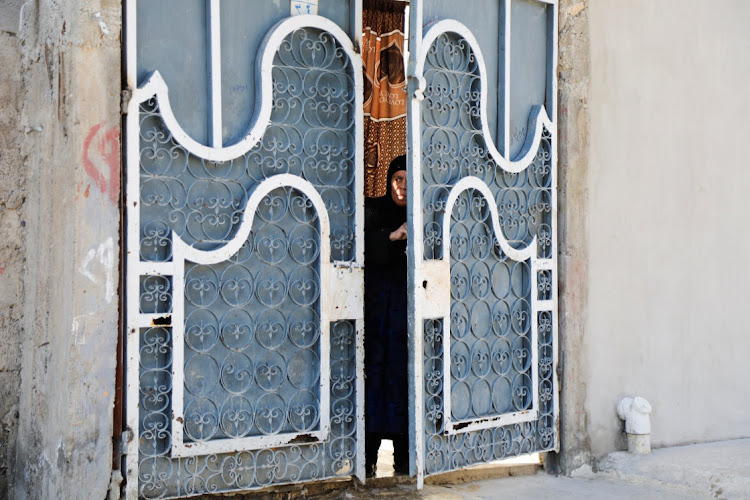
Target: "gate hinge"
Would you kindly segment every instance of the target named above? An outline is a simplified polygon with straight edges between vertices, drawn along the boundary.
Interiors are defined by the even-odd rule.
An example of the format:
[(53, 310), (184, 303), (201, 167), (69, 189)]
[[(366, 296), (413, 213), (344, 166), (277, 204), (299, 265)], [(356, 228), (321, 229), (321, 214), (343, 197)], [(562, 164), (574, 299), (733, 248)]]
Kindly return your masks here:
[(132, 431), (128, 428), (122, 432), (120, 439), (118, 443), (119, 448), (118, 453), (120, 457), (128, 455), (128, 444), (130, 440), (132, 440), (133, 435)]
[(130, 101), (132, 97), (132, 90), (128, 89), (121, 90), (121, 114), (127, 114)]
[(424, 92), (426, 89), (426, 80), (424, 77), (417, 75), (416, 68), (416, 63), (412, 62), (409, 62), (407, 74), (407, 78), (409, 90), (413, 99), (415, 99), (420, 102), (424, 100)]

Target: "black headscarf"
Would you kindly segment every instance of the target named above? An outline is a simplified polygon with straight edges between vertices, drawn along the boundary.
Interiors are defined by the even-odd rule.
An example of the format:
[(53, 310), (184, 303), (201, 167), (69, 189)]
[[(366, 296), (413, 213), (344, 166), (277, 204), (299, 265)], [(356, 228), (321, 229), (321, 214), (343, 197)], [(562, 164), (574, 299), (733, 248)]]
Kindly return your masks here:
[(406, 207), (400, 207), (393, 201), (392, 194), (392, 178), (395, 173), (401, 170), (406, 170), (406, 155), (402, 155), (395, 158), (390, 164), (387, 176), (387, 187), (385, 197), (379, 198), (383, 200), (383, 208), (389, 211), (393, 211), (394, 219), (400, 219), (402, 222), (397, 225), (396, 228), (406, 221)]
[(365, 251), (366, 269), (383, 271), (395, 279), (405, 280), (406, 264), (406, 240), (390, 242), (389, 234), (405, 222), (407, 217), (406, 207), (400, 207), (393, 200), (391, 190), (391, 181), (394, 174), (401, 170), (406, 170), (406, 156), (402, 155), (394, 159), (389, 166), (386, 195), (382, 197), (368, 199), (366, 203), (365, 223), (366, 241)]

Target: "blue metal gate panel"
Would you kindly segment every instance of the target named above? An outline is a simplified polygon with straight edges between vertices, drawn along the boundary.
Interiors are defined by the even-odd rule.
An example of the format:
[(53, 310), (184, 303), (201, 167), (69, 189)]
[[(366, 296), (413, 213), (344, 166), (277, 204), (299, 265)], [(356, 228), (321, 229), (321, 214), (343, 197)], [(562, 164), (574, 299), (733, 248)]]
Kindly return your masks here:
[[(411, 247), (413, 327), (415, 331), (414, 406), (417, 415), (412, 437), (417, 449), (414, 472), (420, 477), (513, 456), (557, 449), (556, 313), (556, 171), (555, 126), (544, 105), (554, 108), (554, 101), (546, 102), (555, 87), (547, 68), (554, 68), (554, 49), (555, 3), (505, 0), (501, 4), (500, 27), (496, 35), (505, 51), (501, 52), (474, 38), (473, 25), (484, 26), (485, 19), (467, 25), (450, 18), (429, 24), (422, 39), (419, 7), (423, 2), (412, 3), (415, 50), (410, 90), (414, 96), (410, 126), (412, 206), (411, 229), (416, 236)], [(499, 58), (500, 76), (499, 91), (487, 76), (487, 58)], [(495, 144), (489, 95), (499, 96), (497, 105), (499, 149)], [(424, 11), (441, 12), (439, 0), (424, 1)], [(523, 29), (529, 29), (533, 43), (523, 45)], [(483, 12), (462, 12), (467, 23)], [(527, 80), (529, 84), (516, 93), (511, 87)], [(518, 127), (518, 112), (526, 113), (526, 122)], [(535, 38), (540, 26), (547, 32)], [(447, 287), (434, 286), (429, 283), (446, 283)]]
[[(167, 84), (156, 72), (136, 91), (128, 111), (128, 424), (133, 435), (128, 448), (128, 497), (162, 498), (254, 489), (270, 485), (361, 474), (361, 406), (362, 338), (361, 227), (362, 183), (354, 167), (361, 158), (361, 76), (356, 73), (361, 66), (345, 33), (324, 19), (306, 16), (285, 21), (272, 29), (258, 53), (258, 77), (267, 79), (268, 99), (236, 145), (210, 150), (181, 128), (167, 96)], [(261, 63), (269, 53), (273, 64)]]

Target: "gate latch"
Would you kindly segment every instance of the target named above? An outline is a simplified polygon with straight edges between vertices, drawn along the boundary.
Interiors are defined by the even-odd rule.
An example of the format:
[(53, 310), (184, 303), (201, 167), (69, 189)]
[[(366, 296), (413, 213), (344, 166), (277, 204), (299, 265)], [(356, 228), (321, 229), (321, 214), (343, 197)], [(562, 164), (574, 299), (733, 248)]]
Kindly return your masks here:
[(334, 261), (334, 266), (340, 273), (347, 269), (351, 273), (353, 269), (362, 269), (363, 267), (362, 265), (353, 261)]

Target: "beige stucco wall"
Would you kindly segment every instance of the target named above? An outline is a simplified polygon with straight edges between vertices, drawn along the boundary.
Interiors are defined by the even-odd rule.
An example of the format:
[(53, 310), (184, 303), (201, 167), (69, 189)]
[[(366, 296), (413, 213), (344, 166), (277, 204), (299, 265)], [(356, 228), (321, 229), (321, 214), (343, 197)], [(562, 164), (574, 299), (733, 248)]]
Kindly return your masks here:
[(750, 110), (750, 29), (750, 2), (739, 0), (599, 0), (587, 2), (591, 63), (588, 109), (590, 114), (587, 219), (588, 277), (587, 326), (579, 359), (584, 361), (578, 386), (585, 388), (586, 431), (595, 457), (623, 446), (615, 405), (622, 395), (642, 395), (652, 403), (652, 444), (663, 446), (750, 436), (750, 385), (746, 381), (750, 336), (748, 328), (750, 233), (750, 128), (747, 121)]

